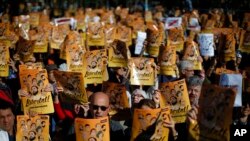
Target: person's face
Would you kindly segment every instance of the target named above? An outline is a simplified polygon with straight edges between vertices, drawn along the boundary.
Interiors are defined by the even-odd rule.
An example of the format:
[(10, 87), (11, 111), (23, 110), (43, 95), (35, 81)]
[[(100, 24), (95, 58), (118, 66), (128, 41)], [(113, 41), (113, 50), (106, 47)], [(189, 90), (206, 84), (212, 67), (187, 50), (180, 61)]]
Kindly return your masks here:
[(160, 91), (159, 90), (155, 90), (152, 96), (153, 100), (155, 103), (159, 103), (160, 101)]
[(189, 86), (188, 88), (189, 98), (192, 106), (193, 105), (198, 104), (198, 101), (200, 96), (201, 90), (201, 86)]
[(13, 130), (15, 117), (11, 109), (9, 108), (7, 109), (1, 109), (0, 112), (0, 128), (8, 132), (12, 130)]
[(143, 95), (138, 92), (137, 92), (133, 95), (132, 99), (133, 97), (133, 102), (134, 104), (138, 104), (142, 99), (144, 99)]
[(189, 68), (188, 68), (184, 70), (184, 73), (183, 73), (186, 78), (187, 79), (192, 76), (194, 75), (194, 70)]
[(32, 87), (32, 93), (34, 94), (38, 91), (37, 87)]
[(56, 79), (55, 79), (53, 71), (51, 71), (48, 73), (48, 77), (49, 81), (53, 83), (56, 82)]
[(103, 94), (96, 94), (95, 96), (94, 94), (93, 100), (90, 106), (90, 110), (93, 117), (94, 118), (100, 118), (106, 116), (108, 116), (109, 108), (109, 99), (107, 95)]
[(35, 133), (34, 132), (30, 132), (29, 136), (30, 134), (30, 138), (34, 138), (35, 137)]
[(250, 108), (249, 104), (245, 104), (247, 105), (242, 106), (242, 110), (241, 110), (243, 115), (246, 116), (250, 115)]

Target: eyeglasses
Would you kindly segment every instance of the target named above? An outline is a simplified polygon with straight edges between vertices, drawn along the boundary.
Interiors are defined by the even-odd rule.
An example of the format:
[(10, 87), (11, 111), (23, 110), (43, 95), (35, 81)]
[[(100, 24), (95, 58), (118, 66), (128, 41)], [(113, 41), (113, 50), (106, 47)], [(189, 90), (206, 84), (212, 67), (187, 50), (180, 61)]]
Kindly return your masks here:
[(92, 105), (94, 106), (92, 106), (94, 110), (98, 110), (99, 108), (103, 111), (106, 111), (108, 107), (104, 106)]

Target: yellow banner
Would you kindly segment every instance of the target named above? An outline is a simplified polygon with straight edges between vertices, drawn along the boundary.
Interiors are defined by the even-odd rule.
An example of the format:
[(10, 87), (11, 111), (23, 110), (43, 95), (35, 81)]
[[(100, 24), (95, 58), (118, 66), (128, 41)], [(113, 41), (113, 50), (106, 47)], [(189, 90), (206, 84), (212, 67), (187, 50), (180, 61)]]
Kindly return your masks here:
[(110, 104), (111, 104), (110, 108), (110, 113), (109, 113), (111, 116), (115, 114), (120, 110), (127, 108), (131, 108), (129, 106), (128, 98), (126, 93), (126, 89), (124, 85), (118, 83), (108, 82), (103, 82), (103, 86), (102, 91), (108, 94), (110, 98)]
[(130, 81), (131, 85), (154, 85), (155, 81), (156, 74), (154, 66), (154, 59), (152, 58), (141, 58), (137, 57), (139, 58), (133, 58), (128, 61), (130, 61), (129, 63), (131, 66), (131, 70)]
[[(122, 42), (120, 41), (114, 41), (110, 46), (108, 50), (108, 63), (109, 67), (126, 67), (127, 65), (127, 60), (124, 58), (121, 47), (121, 44), (116, 43), (118, 42)], [(123, 50), (125, 49), (126, 51), (126, 47), (124, 42)]]
[(201, 96), (199, 102), (198, 117), (198, 121), (195, 121), (191, 122), (189, 129), (189, 140), (196, 141), (204, 140), (205, 141), (209, 141), (213, 140), (218, 141), (229, 141), (230, 139), (230, 126), (232, 118), (232, 114), (234, 101), (235, 100), (236, 92), (232, 89), (228, 88), (224, 88), (217, 86), (213, 85), (209, 85), (207, 86), (203, 86)]
[(27, 116), (29, 115), (18, 115), (17, 118), (17, 126), (16, 141), (26, 141), (30, 140), (35, 141), (49, 141), (50, 138), (49, 133), (49, 116), (45, 115), (39, 115), (32, 117)]
[[(163, 109), (135, 109), (134, 111), (132, 127), (132, 133), (130, 141), (139, 140), (148, 140), (157, 141), (159, 140), (164, 141), (168, 141), (169, 128), (164, 127), (164, 122), (168, 122), (169, 120), (170, 114), (170, 110), (169, 108), (165, 108)], [(152, 128), (156, 130), (152, 131), (151, 130)], [(150, 130), (151, 132), (148, 131)]]
[(86, 91), (84, 85), (83, 74), (80, 72), (71, 72), (59, 71), (55, 71), (53, 72), (56, 79), (56, 81), (58, 84), (58, 85), (63, 87), (64, 91), (60, 96), (62, 97), (62, 101), (73, 103), (87, 103), (88, 101)]
[(183, 28), (181, 27), (179, 28), (173, 28), (168, 30), (168, 45), (172, 45), (176, 46), (176, 51), (180, 51), (179, 52), (183, 50), (184, 46), (184, 35)]
[(7, 77), (9, 74), (9, 66), (8, 61), (9, 63), (10, 56), (9, 52), (10, 42), (6, 40), (0, 40), (0, 77)]
[(126, 45), (128, 48), (131, 44), (132, 46), (132, 32), (131, 28), (124, 26), (118, 26), (117, 28), (116, 35), (116, 39), (120, 40), (126, 43)]
[(104, 73), (106, 66), (106, 64), (104, 64), (104, 61), (107, 56), (106, 54), (106, 50), (93, 50), (95, 51), (90, 51), (85, 53), (84, 58), (84, 82), (87, 84), (99, 84), (103, 82), (104, 78)]
[(201, 70), (202, 68), (201, 60), (198, 59), (201, 58), (198, 46), (198, 44), (193, 41), (187, 41), (185, 44), (183, 58), (181, 59), (186, 60), (187, 60), (193, 63), (193, 69), (196, 70)]
[(104, 46), (105, 44), (104, 29), (103, 25), (101, 24), (103, 23), (97, 22), (95, 23), (93, 22), (88, 24), (87, 37), (87, 42), (88, 46)]
[(21, 89), (26, 91), (29, 93), (25, 96), (21, 96), (22, 104), (25, 113), (28, 113), (30, 110), (35, 111), (40, 114), (54, 113), (53, 102), (51, 95), (50, 90), (47, 89), (50, 87), (48, 80), (48, 76), (47, 73), (45, 69), (41, 70), (35, 69), (25, 69), (23, 66), (23, 69), (21, 69), (19, 74), (20, 78)]
[(96, 119), (88, 119), (76, 118), (75, 121), (75, 125), (76, 141), (109, 141), (110, 139), (110, 135), (109, 118), (107, 117), (102, 117), (104, 118)]
[(171, 110), (171, 114), (173, 118), (176, 123), (182, 123), (186, 121), (186, 115), (187, 113), (191, 108), (186, 84), (185, 79), (181, 79), (183, 80), (179, 80), (171, 82), (161, 83), (160, 85), (160, 89), (162, 93), (162, 100), (160, 105), (163, 105), (163, 107), (170, 105)]
[(176, 47), (174, 46), (165, 46), (162, 50), (160, 54), (159, 61), (160, 59), (160, 73), (164, 75), (169, 75), (175, 77), (177, 77), (179, 75), (178, 72), (178, 68), (176, 64)]
[(84, 50), (81, 48), (82, 47), (76, 44), (71, 45), (67, 46), (66, 51), (66, 59), (69, 72), (70, 71), (78, 72), (82, 72), (83, 68), (83, 64)]

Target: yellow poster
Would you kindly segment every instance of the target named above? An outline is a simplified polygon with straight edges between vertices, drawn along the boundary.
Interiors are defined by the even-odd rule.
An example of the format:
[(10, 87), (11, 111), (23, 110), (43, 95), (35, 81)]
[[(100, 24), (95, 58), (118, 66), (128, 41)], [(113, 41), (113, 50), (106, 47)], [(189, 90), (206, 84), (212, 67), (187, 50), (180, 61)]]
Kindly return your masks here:
[(129, 108), (129, 101), (127, 96), (126, 91), (125, 85), (120, 84), (118, 83), (108, 82), (104, 82), (102, 86), (103, 86), (102, 91), (109, 95), (110, 101), (110, 113), (109, 113), (111, 116), (117, 113), (117, 111), (127, 108)]
[(162, 93), (162, 102), (164, 103), (159, 104), (164, 106), (170, 105), (171, 113), (171, 114), (173, 118), (176, 123), (182, 123), (186, 121), (186, 115), (187, 113), (191, 108), (186, 84), (185, 79), (183, 79), (179, 80), (170, 82), (162, 83), (160, 85), (160, 89)]
[(107, 117), (102, 117), (104, 118), (94, 119), (90, 119), (76, 118), (75, 121), (75, 125), (76, 141), (109, 141), (110, 139), (110, 131), (109, 118)]
[(68, 68), (69, 71), (80, 72), (82, 72), (83, 68), (83, 61), (84, 53), (85, 53), (83, 49), (82, 49), (80, 45), (74, 44), (72, 45), (67, 46), (66, 51), (66, 58), (67, 58), (66, 60)]
[(168, 141), (169, 128), (164, 127), (164, 122), (168, 122), (170, 118), (170, 110), (169, 108), (165, 108), (163, 109), (135, 109), (134, 111), (132, 127), (132, 133), (130, 141), (139, 140), (150, 140), (155, 141), (159, 140), (164, 141)]
[(86, 103), (88, 102), (87, 97), (86, 91), (85, 90), (83, 78), (83, 74), (80, 72), (74, 72), (58, 71), (54, 71), (54, 75), (59, 86), (63, 87), (63, 93), (59, 96), (61, 96), (63, 101), (73, 103)]
[(176, 47), (174, 46), (166, 46), (164, 47), (163, 47), (162, 51), (161, 51), (159, 59), (160, 63), (160, 73), (163, 75), (167, 75), (171, 76), (176, 77), (179, 75), (178, 72), (178, 68), (176, 64)]
[(131, 44), (132, 46), (132, 32), (131, 28), (127, 27), (123, 25), (122, 26), (118, 26), (117, 28), (116, 35), (116, 39), (120, 40), (126, 43), (126, 45), (128, 48)]
[(107, 45), (113, 43), (115, 39), (116, 31), (116, 26), (111, 24), (107, 24), (106, 26), (105, 24), (105, 30), (104, 28), (105, 36), (105, 44)]
[(60, 31), (59, 27), (57, 26), (53, 26), (52, 29), (52, 33), (50, 43), (50, 47), (54, 49), (60, 49), (61, 44), (63, 43), (66, 36), (67, 35), (65, 35), (61, 32)]
[(224, 57), (223, 60), (224, 61), (226, 62), (232, 60), (236, 60), (236, 40), (234, 36), (236, 36), (233, 33), (224, 35), (225, 37), (225, 44), (224, 44), (222, 52), (221, 52)]
[(87, 42), (88, 46), (104, 46), (105, 44), (105, 39), (104, 28), (101, 22), (93, 22), (88, 24), (87, 35)]
[(84, 58), (84, 80), (85, 84), (99, 84), (103, 82), (104, 78), (104, 72), (106, 69), (106, 67), (105, 60), (107, 56), (106, 54), (106, 50), (93, 50), (95, 51), (90, 51), (85, 53)]
[(38, 27), (40, 18), (40, 13), (38, 12), (33, 12), (29, 14), (30, 18), (29, 20), (30, 24), (30, 27), (31, 25), (34, 29), (34, 27)]
[(111, 67), (126, 67), (127, 65), (127, 61), (124, 56), (123, 52), (127, 52), (127, 50), (125, 42), (119, 41), (120, 40), (115, 40), (114, 42), (110, 44), (110, 46), (108, 50), (108, 66)]
[(232, 116), (233, 106), (236, 94), (236, 92), (232, 89), (228, 88), (224, 88), (217, 86), (213, 85), (209, 85), (207, 86), (203, 86), (202, 92), (201, 95), (199, 102), (198, 117), (198, 121), (191, 122), (191, 124), (189, 128), (189, 140), (196, 141), (201, 141), (199, 140), (208, 141), (214, 140), (217, 141), (229, 141), (230, 139), (230, 125), (232, 122)]
[(47, 53), (48, 49), (48, 34), (46, 34), (46, 29), (43, 29), (46, 27), (40, 26), (39, 25), (38, 30), (36, 36), (36, 41), (34, 45), (34, 53)]
[(250, 31), (248, 31), (242, 30), (240, 40), (239, 50), (243, 52), (250, 53)]
[(32, 41), (26, 40), (22, 38), (20, 38), (18, 42), (17, 51), (17, 52), (19, 55), (21, 59), (21, 60), (25, 62), (29, 60), (33, 55), (35, 40)]
[(19, 72), (20, 79), (21, 89), (27, 91), (27, 94), (21, 96), (22, 105), (24, 110), (24, 113), (28, 113), (30, 111), (34, 111), (40, 114), (45, 114), (52, 113), (54, 112), (53, 101), (51, 95), (51, 90), (48, 89), (50, 85), (49, 85), (47, 72), (45, 69), (41, 70), (35, 69), (22, 69), (24, 70)]
[(154, 63), (154, 59), (152, 58), (142, 58), (136, 57), (138, 58), (133, 58), (129, 60), (130, 69), (130, 84), (133, 85), (154, 85), (155, 83), (156, 73)]
[(49, 116), (47, 115), (39, 115), (32, 117), (31, 117), (27, 115), (18, 115), (17, 118), (17, 126), (16, 141), (49, 141), (50, 136), (49, 135)]
[(9, 64), (8, 64), (10, 56), (9, 52), (10, 42), (5, 40), (0, 40), (0, 77), (7, 77), (9, 74)]
[(201, 60), (201, 58), (199, 50), (197, 43), (196, 43), (193, 41), (186, 41), (185, 44), (183, 58), (181, 59), (191, 61), (193, 64), (194, 70), (201, 70), (202, 68), (202, 62), (203, 61), (199, 60), (199, 57)]
[[(131, 20), (131, 25), (130, 25), (132, 28), (132, 38), (135, 39), (137, 38), (137, 32), (142, 31), (140, 32), (145, 32), (146, 28), (146, 26), (143, 18), (137, 18), (135, 19), (131, 19), (132, 21)], [(128, 20), (129, 20), (128, 18), (127, 22), (130, 23)]]
[(181, 51), (183, 50), (184, 46), (184, 35), (183, 28), (181, 27), (177, 27), (179, 28), (173, 28), (168, 30), (168, 45), (172, 45), (176, 46), (176, 51), (180, 52)]
[(156, 24), (151, 23), (149, 24), (148, 22), (147, 27), (147, 38), (148, 44), (146, 50), (146, 51), (150, 56), (154, 57), (158, 57), (161, 44), (163, 40), (164, 33), (165, 32), (161, 30)]

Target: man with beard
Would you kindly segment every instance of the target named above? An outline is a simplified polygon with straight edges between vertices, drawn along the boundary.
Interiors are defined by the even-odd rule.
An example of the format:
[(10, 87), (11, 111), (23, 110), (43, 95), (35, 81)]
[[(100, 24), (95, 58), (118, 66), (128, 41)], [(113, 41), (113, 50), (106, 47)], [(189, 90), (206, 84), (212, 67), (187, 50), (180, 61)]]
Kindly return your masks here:
[(188, 92), (191, 105), (194, 106), (198, 106), (198, 103), (200, 95), (203, 82), (203, 79), (198, 76), (194, 75), (195, 76), (192, 76), (188, 79), (187, 84), (188, 88)]

